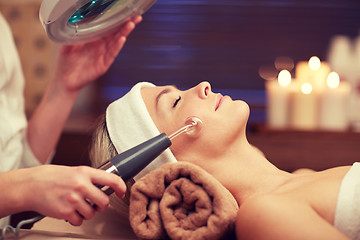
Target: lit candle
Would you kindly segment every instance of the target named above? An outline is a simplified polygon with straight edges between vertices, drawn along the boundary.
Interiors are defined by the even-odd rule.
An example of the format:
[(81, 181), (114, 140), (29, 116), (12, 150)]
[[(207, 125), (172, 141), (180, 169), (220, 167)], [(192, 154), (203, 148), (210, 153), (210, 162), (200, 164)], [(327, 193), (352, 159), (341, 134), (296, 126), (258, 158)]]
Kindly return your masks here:
[(294, 93), (291, 111), (291, 119), (290, 117), (291, 127), (296, 129), (307, 130), (311, 130), (317, 128), (317, 94), (314, 93), (312, 85), (308, 82), (306, 82), (301, 84), (301, 88)]
[(291, 76), (290, 72), (286, 70), (283, 70), (279, 73), (277, 81), (266, 81), (267, 103), (267, 120), (270, 127), (275, 128), (284, 128), (288, 127), (289, 121), (289, 100), (290, 94)]
[(332, 72), (328, 75), (327, 82), (327, 87), (324, 91), (321, 97), (320, 104), (320, 108), (319, 127), (326, 130), (345, 130), (348, 128), (350, 120), (349, 119), (349, 98), (351, 90), (350, 85), (346, 82), (340, 82), (340, 77), (336, 72)]
[(308, 62), (299, 62), (296, 66), (296, 78), (299, 82), (303, 83), (308, 82), (312, 85), (314, 91), (323, 90), (326, 86), (326, 79), (330, 71), (330, 68), (328, 64), (324, 62), (321, 62), (319, 58), (315, 56), (314, 56), (310, 58)]

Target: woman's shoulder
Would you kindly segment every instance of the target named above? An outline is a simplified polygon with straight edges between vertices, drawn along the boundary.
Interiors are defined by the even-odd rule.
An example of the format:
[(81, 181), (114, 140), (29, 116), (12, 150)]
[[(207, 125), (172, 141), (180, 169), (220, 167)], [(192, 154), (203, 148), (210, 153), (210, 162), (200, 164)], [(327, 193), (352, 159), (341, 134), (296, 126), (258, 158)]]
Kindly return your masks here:
[(236, 233), (238, 239), (256, 239), (258, 240), (265, 239), (343, 239), (343, 235), (340, 233), (330, 224), (317, 213), (310, 205), (303, 201), (297, 201), (281, 195), (268, 194), (266, 195), (258, 196), (245, 202), (240, 206), (236, 222)]
[(265, 235), (267, 235), (279, 226), (283, 220), (288, 219), (288, 220), (298, 218), (295, 209), (300, 209), (297, 203), (290, 201), (286, 198), (278, 195), (266, 194), (249, 199), (242, 204), (239, 209), (236, 222), (236, 231), (238, 239), (266, 239)]
[(238, 213), (238, 217), (239, 221), (246, 220), (247, 222), (250, 220), (255, 220), (257, 221), (262, 220), (266, 221), (272, 218), (280, 212), (285, 212), (289, 209), (293, 209), (295, 206), (298, 210), (300, 206), (304, 207), (308, 205), (303, 202), (294, 201), (288, 197), (282, 195), (276, 194), (265, 194), (259, 196), (253, 197), (245, 201), (240, 207)]

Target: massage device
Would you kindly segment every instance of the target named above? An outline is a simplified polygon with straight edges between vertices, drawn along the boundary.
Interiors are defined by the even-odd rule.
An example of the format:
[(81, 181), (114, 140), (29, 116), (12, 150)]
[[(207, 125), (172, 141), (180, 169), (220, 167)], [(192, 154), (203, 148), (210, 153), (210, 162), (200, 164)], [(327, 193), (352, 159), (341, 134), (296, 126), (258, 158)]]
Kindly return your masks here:
[[(172, 145), (171, 140), (184, 133), (193, 136), (197, 136), (200, 131), (202, 127), (202, 122), (199, 118), (195, 117), (189, 117), (186, 121), (184, 126), (169, 136), (163, 133), (144, 142), (124, 152), (117, 155), (98, 168), (108, 172), (116, 174), (120, 176), (125, 182), (136, 175), (149, 164), (165, 150)], [(110, 187), (106, 186), (101, 186), (97, 186), (102, 190), (108, 195), (114, 192)]]
[[(189, 117), (186, 121), (184, 126), (169, 136), (163, 133), (144, 142), (124, 152), (117, 155), (98, 168), (118, 175), (125, 181), (126, 181), (135, 176), (156, 158), (165, 150), (172, 145), (171, 140), (185, 133), (196, 137), (199, 133), (202, 127), (202, 121), (196, 117)], [(19, 222), (16, 228), (9, 225), (5, 226), (2, 231), (2, 235), (0, 236), (0, 240), (4, 239), (7, 231), (8, 230), (12, 231), (17, 236), (21, 227), (28, 224), (33, 224), (45, 217), (41, 215), (38, 215), (30, 219)], [(114, 192), (113, 189), (107, 186), (95, 185), (108, 195)], [(94, 204), (93, 207), (97, 207)]]

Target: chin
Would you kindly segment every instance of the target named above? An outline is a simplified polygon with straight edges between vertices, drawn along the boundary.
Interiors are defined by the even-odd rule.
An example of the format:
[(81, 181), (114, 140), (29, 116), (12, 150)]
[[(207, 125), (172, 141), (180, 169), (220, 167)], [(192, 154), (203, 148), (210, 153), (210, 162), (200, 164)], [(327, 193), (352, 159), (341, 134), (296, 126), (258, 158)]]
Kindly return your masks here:
[(232, 129), (233, 129), (234, 133), (238, 133), (244, 131), (246, 127), (249, 118), (250, 110), (249, 105), (245, 102), (240, 100), (236, 100), (235, 102), (234, 100), (234, 107), (231, 108), (231, 113), (229, 120), (229, 125), (234, 126)]
[(237, 116), (242, 119), (243, 122), (247, 123), (247, 122), (249, 118), (250, 113), (250, 109), (249, 105), (245, 102), (241, 100), (236, 100), (235, 102), (237, 105), (234, 111), (236, 111)]

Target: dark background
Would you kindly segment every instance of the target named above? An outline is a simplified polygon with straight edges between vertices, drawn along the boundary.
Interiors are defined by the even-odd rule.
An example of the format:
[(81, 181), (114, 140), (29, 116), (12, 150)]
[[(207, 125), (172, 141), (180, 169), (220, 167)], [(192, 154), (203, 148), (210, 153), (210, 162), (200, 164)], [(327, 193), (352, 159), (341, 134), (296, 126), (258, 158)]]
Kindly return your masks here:
[[(219, 1), (209, 0), (158, 0), (143, 16), (143, 20), (130, 35), (126, 44), (105, 76), (97, 83), (100, 90), (96, 110), (103, 112), (107, 105), (127, 92), (129, 88), (139, 81), (148, 81), (160, 85), (174, 84), (181, 89), (189, 88), (205, 80), (210, 82), (214, 91), (229, 95), (234, 99), (240, 99), (245, 101), (250, 105), (251, 111), (249, 123), (266, 123), (266, 95), (264, 89), (264, 80), (259, 74), (259, 68), (273, 69), (272, 73), (275, 78), (278, 72), (274, 66), (274, 61), (279, 57), (288, 57), (295, 63), (308, 60), (311, 56), (318, 56), (322, 61), (326, 61), (331, 38), (337, 35), (343, 35), (353, 38), (357, 37), (360, 29), (360, 0), (313, 0), (309, 1), (285, 0), (272, 1), (268, 0), (223, 0)], [(292, 74), (294, 78), (294, 68)]]
[(217, 89), (247, 89), (264, 90), (264, 81), (259, 75), (259, 67), (266, 65), (272, 65), (277, 57), (284, 56), (292, 58), (295, 63), (299, 61), (306, 61), (312, 56), (316, 55), (322, 60), (326, 60), (328, 48), (331, 37), (341, 34), (356, 38), (360, 29), (360, 0), (313, 0), (309, 1), (283, 0), (274, 1), (266, 0), (223, 0), (219, 1), (209, 0), (158, 0), (148, 12), (143, 15), (144, 20), (130, 36), (126, 45), (105, 77), (104, 86), (131, 86), (140, 81), (149, 81), (160, 85), (165, 84), (174, 84), (181, 88), (188, 88), (204, 80), (211, 82), (212, 86)]

